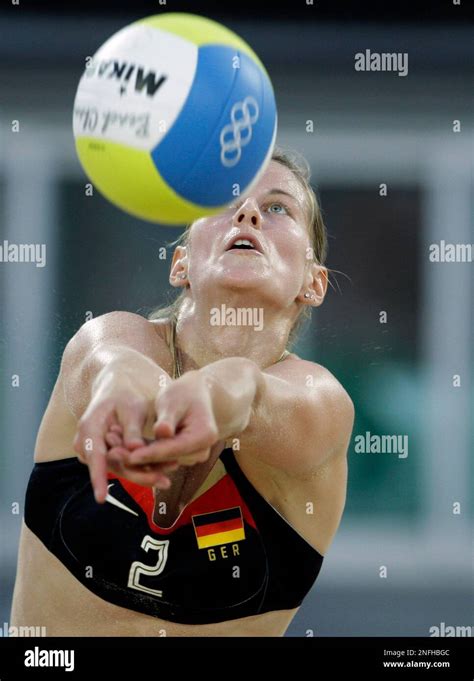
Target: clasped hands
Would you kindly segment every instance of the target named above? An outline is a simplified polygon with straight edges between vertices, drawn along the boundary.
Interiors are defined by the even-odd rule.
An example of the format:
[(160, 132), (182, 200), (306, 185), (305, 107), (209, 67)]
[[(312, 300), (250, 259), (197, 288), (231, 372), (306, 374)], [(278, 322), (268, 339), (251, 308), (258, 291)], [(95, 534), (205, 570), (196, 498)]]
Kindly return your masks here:
[[(154, 401), (144, 396), (135, 386), (124, 381), (107, 383), (95, 393), (86, 410), (80, 419), (73, 445), (80, 461), (88, 466), (96, 502), (103, 503), (107, 495), (108, 470), (143, 486), (168, 489), (172, 482), (167, 474), (181, 466), (189, 466), (208, 460), (213, 445), (229, 436), (228, 424), (220, 422), (215, 413), (209, 380), (198, 370), (194, 370), (173, 381), (160, 391)], [(242, 414), (242, 424), (248, 420), (248, 414)], [(146, 437), (147, 430), (151, 437)]]

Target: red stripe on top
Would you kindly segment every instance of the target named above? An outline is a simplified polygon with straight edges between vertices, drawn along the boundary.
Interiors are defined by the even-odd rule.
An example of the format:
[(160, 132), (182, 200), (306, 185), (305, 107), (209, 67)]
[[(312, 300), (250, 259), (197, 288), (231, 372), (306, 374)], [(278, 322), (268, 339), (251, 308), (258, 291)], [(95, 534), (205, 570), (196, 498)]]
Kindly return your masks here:
[(258, 531), (255, 521), (247, 505), (241, 496), (237, 487), (230, 475), (226, 474), (200, 496), (189, 504), (187, 506), (172, 526), (168, 528), (162, 528), (153, 521), (153, 514), (155, 501), (152, 489), (138, 484), (109, 472), (107, 476), (109, 480), (117, 479), (126, 491), (145, 512), (151, 530), (158, 534), (167, 535), (173, 532), (178, 528), (192, 522), (192, 516), (204, 513), (214, 512), (240, 506), (243, 518), (249, 525)]
[(234, 530), (243, 528), (243, 522), (241, 518), (235, 518), (237, 519), (232, 519), (215, 523), (211, 523), (201, 526), (195, 526), (196, 533), (198, 537), (207, 536), (212, 534)]

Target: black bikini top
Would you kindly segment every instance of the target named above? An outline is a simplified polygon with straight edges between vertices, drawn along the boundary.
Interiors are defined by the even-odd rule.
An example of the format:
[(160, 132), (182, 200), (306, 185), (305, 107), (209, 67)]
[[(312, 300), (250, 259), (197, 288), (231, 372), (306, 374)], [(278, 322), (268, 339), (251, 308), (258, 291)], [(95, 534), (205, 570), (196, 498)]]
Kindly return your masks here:
[(119, 606), (171, 621), (190, 624), (212, 623), (299, 606), (318, 576), (324, 558), (254, 489), (240, 468), (231, 448), (223, 450), (216, 465), (223, 465), (221, 478), (188, 504), (171, 527), (164, 529), (155, 523), (156, 517), (154, 491), (109, 473), (109, 493), (105, 504), (96, 504), (93, 494), (88, 468), (74, 458), (36, 463), (29, 479), (25, 503), (25, 521), (27, 526), (82, 584), (98, 596)]

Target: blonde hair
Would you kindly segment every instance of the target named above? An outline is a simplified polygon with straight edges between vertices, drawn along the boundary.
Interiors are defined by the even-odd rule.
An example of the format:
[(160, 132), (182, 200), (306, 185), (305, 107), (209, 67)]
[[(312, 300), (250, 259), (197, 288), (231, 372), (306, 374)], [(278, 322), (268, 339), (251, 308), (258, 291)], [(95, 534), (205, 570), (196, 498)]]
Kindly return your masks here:
[[(309, 206), (308, 225), (314, 262), (320, 265), (324, 265), (326, 260), (328, 247), (326, 230), (317, 196), (310, 182), (311, 170), (307, 161), (301, 154), (275, 146), (271, 159), (282, 164), (293, 173), (303, 188), (307, 197)], [(151, 311), (148, 316), (148, 320), (168, 319), (175, 325), (178, 319), (180, 308), (187, 294), (186, 287), (172, 300), (166, 305), (159, 306)], [(296, 341), (304, 323), (311, 318), (311, 306), (304, 304), (290, 331), (287, 343), (287, 348), (291, 348)], [(175, 247), (179, 245), (184, 246), (188, 244), (192, 222), (175, 241), (168, 244)]]

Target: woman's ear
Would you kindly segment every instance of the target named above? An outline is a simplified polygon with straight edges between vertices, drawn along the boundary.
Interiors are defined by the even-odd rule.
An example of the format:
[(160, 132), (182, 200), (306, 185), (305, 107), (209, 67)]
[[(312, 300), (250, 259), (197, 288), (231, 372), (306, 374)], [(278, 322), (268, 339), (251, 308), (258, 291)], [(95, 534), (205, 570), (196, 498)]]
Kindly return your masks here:
[(177, 246), (174, 251), (171, 266), (169, 280), (170, 284), (175, 287), (180, 287), (187, 284), (188, 270), (188, 259), (186, 246)]
[(325, 266), (314, 263), (312, 265), (313, 273), (313, 277), (314, 305), (317, 306), (321, 305), (323, 302), (327, 291), (328, 283), (328, 271)]
[(297, 297), (297, 300), (311, 306), (316, 307), (321, 305), (327, 292), (328, 282), (328, 272), (327, 268), (316, 263), (312, 263), (308, 272), (305, 278), (305, 283)]

